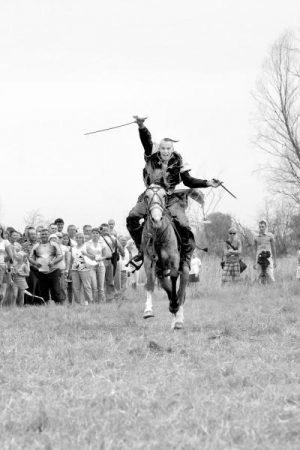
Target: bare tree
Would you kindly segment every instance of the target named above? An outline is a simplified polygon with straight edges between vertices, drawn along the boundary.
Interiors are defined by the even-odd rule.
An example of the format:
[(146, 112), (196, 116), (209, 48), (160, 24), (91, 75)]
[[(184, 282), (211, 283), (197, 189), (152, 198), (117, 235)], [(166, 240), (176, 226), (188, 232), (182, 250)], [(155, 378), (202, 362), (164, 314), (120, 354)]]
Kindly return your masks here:
[(300, 119), (300, 48), (299, 33), (286, 32), (273, 46), (268, 57), (263, 66), (263, 72), (257, 84), (254, 96), (258, 105), (257, 126), (258, 132), (255, 143), (271, 157), (268, 162), (263, 168), (267, 170), (272, 190), (288, 197), (296, 204), (300, 204), (300, 137), (299, 133)]
[(45, 221), (44, 217), (41, 213), (39, 209), (35, 209), (28, 212), (26, 216), (24, 217), (24, 221), (26, 225), (36, 227), (45, 223)]

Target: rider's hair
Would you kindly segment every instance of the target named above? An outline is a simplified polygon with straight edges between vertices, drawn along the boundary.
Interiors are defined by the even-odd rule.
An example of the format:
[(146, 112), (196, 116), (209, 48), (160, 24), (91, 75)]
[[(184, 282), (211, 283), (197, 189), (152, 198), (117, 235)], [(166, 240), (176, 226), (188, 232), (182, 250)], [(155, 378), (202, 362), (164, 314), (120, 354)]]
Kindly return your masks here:
[(263, 225), (267, 226), (267, 222), (264, 220), (262, 220), (258, 223), (261, 224), (265, 224)]
[(161, 140), (159, 144), (159, 148), (160, 148), (162, 143), (166, 142), (170, 142), (172, 144), (172, 148), (174, 148), (173, 142), (174, 142), (173, 140), (168, 138), (165, 138)]

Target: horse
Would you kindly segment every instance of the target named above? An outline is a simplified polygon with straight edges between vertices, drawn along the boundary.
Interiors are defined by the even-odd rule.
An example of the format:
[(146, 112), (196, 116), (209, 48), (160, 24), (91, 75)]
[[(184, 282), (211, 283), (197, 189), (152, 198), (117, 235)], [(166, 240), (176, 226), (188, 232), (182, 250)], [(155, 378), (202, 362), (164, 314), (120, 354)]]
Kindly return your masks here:
[(188, 283), (189, 275), (189, 268), (184, 264), (180, 276), (180, 282), (178, 292), (177, 289), (177, 282), (179, 275), (180, 253), (178, 247), (178, 242), (172, 219), (166, 207), (166, 198), (167, 194), (164, 188), (159, 185), (151, 184), (147, 189), (144, 196), (144, 201), (146, 205), (147, 215), (143, 229), (142, 236), (142, 248), (144, 256), (144, 266), (147, 278), (146, 287), (147, 296), (143, 318), (147, 319), (154, 316), (152, 302), (152, 295), (155, 285), (155, 276), (158, 276), (162, 288), (166, 291), (169, 301), (169, 310), (172, 315), (171, 329), (182, 329), (184, 320), (183, 307), (185, 300), (186, 287)]

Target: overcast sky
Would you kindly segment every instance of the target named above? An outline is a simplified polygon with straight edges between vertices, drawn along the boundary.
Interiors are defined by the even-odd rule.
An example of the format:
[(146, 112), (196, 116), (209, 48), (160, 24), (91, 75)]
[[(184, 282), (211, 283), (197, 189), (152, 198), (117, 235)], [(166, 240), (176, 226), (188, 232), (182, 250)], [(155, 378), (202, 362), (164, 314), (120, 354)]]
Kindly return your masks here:
[(150, 116), (146, 124), (157, 141), (166, 136), (181, 140), (175, 147), (193, 167), (191, 174), (203, 178), (220, 177), (239, 199), (235, 200), (226, 194), (217, 209), (233, 214), (244, 223), (252, 223), (266, 193), (265, 185), (253, 172), (264, 157), (250, 142), (256, 132), (250, 122), (256, 107), (250, 94), (261, 71), (262, 63), (274, 41), (287, 29), (299, 27), (300, 1), (253, 0), (249, 3), (238, 0), (110, 0), (2, 0), (0, 23), (0, 121), (1, 169), (0, 184), (1, 222), (22, 229), (24, 225), (23, 219), (30, 210), (37, 209), (47, 218), (63, 217), (66, 223), (97, 225), (114, 217), (120, 230), (124, 229), (125, 218), (143, 188), (142, 178), (143, 154), (136, 125), (88, 136), (83, 133), (129, 122), (134, 114)]

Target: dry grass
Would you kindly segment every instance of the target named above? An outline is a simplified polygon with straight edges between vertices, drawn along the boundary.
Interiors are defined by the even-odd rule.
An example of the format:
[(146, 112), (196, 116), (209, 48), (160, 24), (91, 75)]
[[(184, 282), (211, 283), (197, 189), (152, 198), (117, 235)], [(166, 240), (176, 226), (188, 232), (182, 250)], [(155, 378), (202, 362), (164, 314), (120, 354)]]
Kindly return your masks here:
[(283, 268), (278, 271), (278, 281), (274, 286), (262, 287), (249, 283), (224, 289), (219, 286), (220, 275), (217, 262), (204, 274), (200, 289), (190, 289), (185, 310), (185, 329), (181, 332), (171, 332), (166, 297), (158, 291), (155, 298), (155, 318), (146, 322), (141, 318), (145, 299), (144, 292), (130, 293), (131, 299), (121, 304), (85, 307), (40, 307), (20, 309), (3, 308), (0, 312), (1, 345), (0, 390), (0, 437), (1, 449), (184, 449), (298, 449), (300, 440), (300, 351), (299, 302), (300, 284), (291, 279), (285, 282)]

